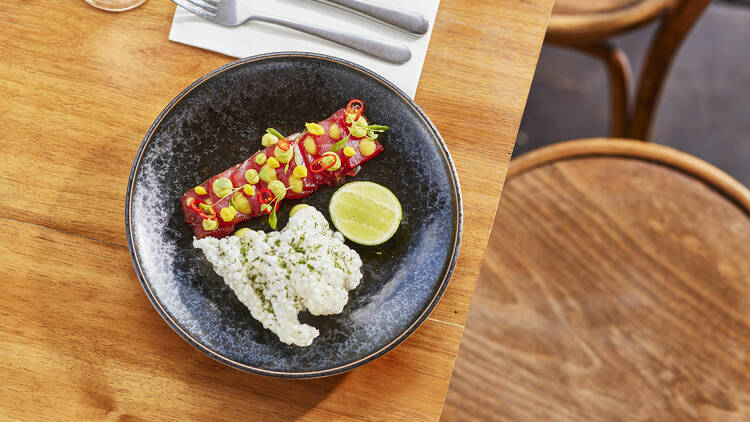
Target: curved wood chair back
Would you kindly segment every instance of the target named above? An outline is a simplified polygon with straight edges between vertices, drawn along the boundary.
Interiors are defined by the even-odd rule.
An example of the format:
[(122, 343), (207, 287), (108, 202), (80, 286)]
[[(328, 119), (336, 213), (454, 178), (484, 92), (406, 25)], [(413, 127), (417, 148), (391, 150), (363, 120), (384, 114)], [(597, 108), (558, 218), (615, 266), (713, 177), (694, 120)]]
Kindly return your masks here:
[[(546, 40), (554, 44), (570, 47), (603, 60), (607, 68), (610, 81), (610, 136), (647, 140), (651, 129), (653, 117), (663, 84), (674, 57), (687, 34), (709, 4), (711, 0), (609, 0), (602, 2), (591, 2), (583, 0), (560, 0), (555, 5), (548, 29)], [(629, 99), (632, 89), (632, 71), (625, 53), (609, 41), (611, 37), (649, 23), (659, 17), (662, 21), (648, 49), (634, 99)]]

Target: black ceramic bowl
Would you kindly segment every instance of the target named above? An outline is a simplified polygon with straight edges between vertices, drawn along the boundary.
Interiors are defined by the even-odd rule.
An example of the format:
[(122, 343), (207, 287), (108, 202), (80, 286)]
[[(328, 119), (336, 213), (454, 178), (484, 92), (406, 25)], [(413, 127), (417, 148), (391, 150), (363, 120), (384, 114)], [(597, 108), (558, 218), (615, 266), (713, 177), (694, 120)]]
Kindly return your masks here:
[[(462, 213), (459, 185), (451, 158), (436, 128), (410, 98), (383, 78), (355, 64), (327, 56), (302, 53), (276, 53), (247, 58), (225, 65), (190, 85), (169, 104), (152, 125), (139, 148), (129, 179), (126, 203), (127, 236), (135, 269), (149, 299), (168, 324), (193, 346), (221, 362), (246, 371), (272, 376), (305, 378), (325, 376), (343, 372), (377, 358), (400, 343), (421, 324), (438, 301), (449, 280), (457, 258), (461, 235)], [(380, 137), (386, 150), (362, 166), (361, 172), (351, 180), (369, 180), (389, 187), (400, 200), (403, 208), (403, 223), (392, 239), (377, 247), (366, 247), (348, 243), (362, 256), (364, 277), (340, 315), (313, 316), (304, 311), (299, 319), (320, 329), (320, 334), (308, 348), (286, 345), (258, 323), (213, 270), (200, 251), (192, 247), (193, 233), (183, 220), (178, 199), (183, 192), (244, 159), (261, 148), (260, 138), (268, 126), (289, 134), (300, 130), (305, 122), (322, 120), (354, 98), (363, 100), (369, 120), (392, 128)], [(289, 209), (300, 201), (314, 206), (328, 217), (328, 201), (335, 190), (325, 186), (305, 199), (284, 202), (279, 211), (279, 229), (285, 226)], [(265, 217), (242, 224), (253, 229), (269, 230)]]

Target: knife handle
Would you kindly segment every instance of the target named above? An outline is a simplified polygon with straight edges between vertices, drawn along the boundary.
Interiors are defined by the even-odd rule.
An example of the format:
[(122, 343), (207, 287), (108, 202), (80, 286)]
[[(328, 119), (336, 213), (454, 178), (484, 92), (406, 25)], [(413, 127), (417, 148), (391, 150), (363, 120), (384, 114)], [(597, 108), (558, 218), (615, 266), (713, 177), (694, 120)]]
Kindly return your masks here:
[(419, 13), (387, 7), (360, 0), (324, 0), (324, 2), (329, 2), (345, 7), (395, 26), (415, 34), (425, 34), (429, 28), (429, 23), (425, 16)]
[(391, 62), (399, 64), (408, 62), (412, 55), (409, 47), (399, 42), (382, 39), (371, 38), (360, 34), (346, 32), (339, 30), (322, 28), (318, 26), (292, 20), (282, 17), (266, 15), (251, 15), (250, 19), (281, 25), (329, 40), (355, 49), (382, 59)]

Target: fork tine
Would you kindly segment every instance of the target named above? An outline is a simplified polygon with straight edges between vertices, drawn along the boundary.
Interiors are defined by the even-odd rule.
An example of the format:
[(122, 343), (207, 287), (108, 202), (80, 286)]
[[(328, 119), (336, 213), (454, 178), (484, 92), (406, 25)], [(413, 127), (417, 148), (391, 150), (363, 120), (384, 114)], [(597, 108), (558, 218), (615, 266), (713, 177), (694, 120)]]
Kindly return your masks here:
[(219, 1), (221, 0), (203, 0), (204, 2), (213, 6), (219, 7)]
[(204, 9), (200, 7), (195, 6), (186, 0), (172, 0), (174, 3), (192, 13), (204, 19), (210, 20), (215, 17), (215, 14), (211, 13)]
[(218, 7), (214, 4), (210, 4), (209, 2), (200, 0), (186, 0), (189, 2), (193, 4), (198, 7), (202, 8), (211, 13), (215, 13)]

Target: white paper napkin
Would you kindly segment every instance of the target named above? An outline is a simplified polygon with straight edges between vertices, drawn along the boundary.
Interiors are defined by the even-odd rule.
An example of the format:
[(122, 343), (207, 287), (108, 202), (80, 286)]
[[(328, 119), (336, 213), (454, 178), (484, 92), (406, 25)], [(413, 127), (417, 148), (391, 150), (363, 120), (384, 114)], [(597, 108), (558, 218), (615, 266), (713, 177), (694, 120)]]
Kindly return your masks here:
[(177, 6), (169, 36), (170, 40), (214, 51), (238, 58), (276, 51), (307, 51), (339, 57), (359, 64), (385, 77), (413, 98), (416, 91), (440, 0), (377, 0), (378, 4), (388, 5), (423, 13), (430, 22), (429, 32), (421, 36), (415, 36), (341, 9), (312, 0), (241, 0), (254, 12), (282, 16), (299, 21), (404, 43), (411, 49), (412, 57), (409, 62), (399, 65), (386, 62), (349, 48), (288, 28), (256, 21), (250, 21), (238, 27), (230, 28), (208, 22)]

